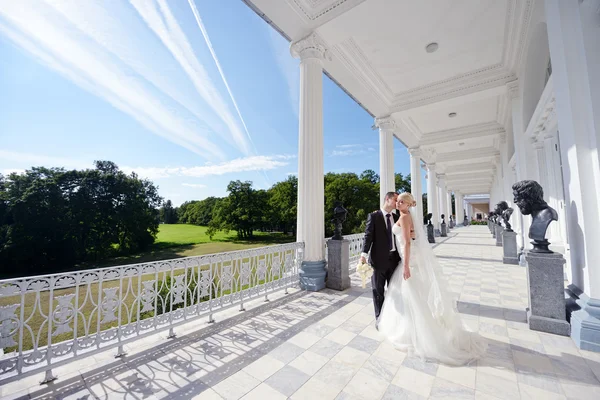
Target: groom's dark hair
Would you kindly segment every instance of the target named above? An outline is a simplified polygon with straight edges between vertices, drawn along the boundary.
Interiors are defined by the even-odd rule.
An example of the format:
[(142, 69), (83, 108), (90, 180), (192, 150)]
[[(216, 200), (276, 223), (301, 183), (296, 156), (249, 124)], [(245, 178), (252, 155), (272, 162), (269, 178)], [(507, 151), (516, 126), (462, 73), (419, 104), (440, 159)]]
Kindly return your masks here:
[(397, 195), (399, 194), (395, 192), (387, 192), (385, 196), (385, 200), (387, 200), (396, 196)]

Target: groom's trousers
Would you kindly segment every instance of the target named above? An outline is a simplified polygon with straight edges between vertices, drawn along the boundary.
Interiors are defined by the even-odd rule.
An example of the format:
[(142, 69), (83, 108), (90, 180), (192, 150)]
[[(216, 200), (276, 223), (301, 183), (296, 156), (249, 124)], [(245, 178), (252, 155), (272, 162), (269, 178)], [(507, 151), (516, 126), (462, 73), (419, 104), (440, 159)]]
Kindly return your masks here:
[(400, 261), (400, 255), (396, 252), (391, 252), (387, 261), (386, 265), (376, 265), (371, 278), (375, 316), (378, 319), (384, 302), (385, 288), (386, 283), (389, 283)]

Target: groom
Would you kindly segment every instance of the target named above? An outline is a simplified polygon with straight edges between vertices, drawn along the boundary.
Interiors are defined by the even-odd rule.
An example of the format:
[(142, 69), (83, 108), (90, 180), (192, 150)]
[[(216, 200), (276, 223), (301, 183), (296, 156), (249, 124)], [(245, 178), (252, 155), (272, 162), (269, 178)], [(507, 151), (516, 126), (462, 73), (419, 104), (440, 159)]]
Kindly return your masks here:
[[(396, 268), (400, 261), (400, 255), (396, 246), (395, 236), (392, 232), (393, 225), (398, 220), (399, 216), (393, 213), (395, 209), (398, 194), (394, 192), (388, 192), (385, 197), (384, 203), (382, 208), (368, 215), (366, 226), (364, 244), (361, 256), (361, 261), (366, 264), (366, 258), (369, 257), (369, 262), (373, 269), (372, 282), (373, 299), (376, 319), (378, 319), (384, 302), (384, 292), (385, 284), (389, 282)], [(370, 250), (370, 257), (368, 254)]]

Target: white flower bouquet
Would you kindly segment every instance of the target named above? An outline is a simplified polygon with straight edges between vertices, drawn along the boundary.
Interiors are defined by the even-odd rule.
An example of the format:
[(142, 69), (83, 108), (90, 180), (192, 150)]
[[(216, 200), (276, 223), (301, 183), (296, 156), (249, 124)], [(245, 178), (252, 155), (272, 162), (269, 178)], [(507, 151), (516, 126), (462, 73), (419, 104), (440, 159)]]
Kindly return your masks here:
[(362, 263), (359, 259), (359, 263), (357, 266), (357, 272), (361, 278), (362, 282), (362, 288), (365, 288), (367, 280), (370, 279), (373, 274), (373, 271), (372, 266), (366, 263)]

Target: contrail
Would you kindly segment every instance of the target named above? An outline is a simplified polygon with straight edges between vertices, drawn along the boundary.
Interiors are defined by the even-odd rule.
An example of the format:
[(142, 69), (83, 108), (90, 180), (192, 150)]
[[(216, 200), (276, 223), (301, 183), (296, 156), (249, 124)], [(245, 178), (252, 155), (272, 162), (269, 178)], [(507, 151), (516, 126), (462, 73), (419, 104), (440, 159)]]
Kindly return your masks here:
[[(226, 78), (208, 35), (197, 8), (193, 0), (188, 0), (188, 2), (205, 41), (215, 63), (235, 108), (244, 128), (248, 138), (256, 154), (258, 153), (255, 145), (252, 139), (246, 124), (239, 109), (238, 105), (226, 79)], [(268, 184), (270, 181), (267, 174), (264, 170), (263, 172)]]

